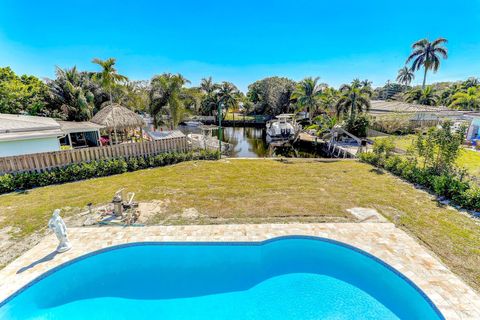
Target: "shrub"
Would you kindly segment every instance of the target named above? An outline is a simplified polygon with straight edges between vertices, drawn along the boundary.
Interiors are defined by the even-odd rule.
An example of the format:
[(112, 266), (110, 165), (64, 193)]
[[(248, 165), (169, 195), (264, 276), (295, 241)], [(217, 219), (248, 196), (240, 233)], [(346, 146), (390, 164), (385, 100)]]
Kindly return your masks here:
[(354, 117), (349, 117), (345, 122), (343, 126), (344, 126), (345, 130), (358, 137), (366, 137), (367, 135), (367, 130), (370, 124), (370, 120), (367, 114), (361, 114)]
[(100, 160), (69, 165), (62, 168), (56, 168), (43, 172), (27, 172), (12, 174), (5, 174), (0, 176), (0, 194), (10, 192), (17, 190), (22, 190), (55, 184), (106, 176), (123, 173), (151, 167), (157, 167), (189, 160), (216, 160), (220, 158), (220, 153), (217, 151), (211, 151), (203, 150), (197, 153), (190, 152), (184, 153), (166, 153), (155, 156), (123, 158), (116, 159)]
[(476, 210), (480, 210), (480, 187), (472, 182), (463, 181), (463, 175), (455, 171), (445, 172), (439, 175), (435, 168), (430, 167), (422, 168), (418, 166), (416, 160), (411, 160), (395, 155), (386, 157), (380, 153), (369, 152), (360, 154), (360, 160), (362, 161), (385, 169), (396, 175), (397, 175), (410, 182), (419, 184), (432, 191), (437, 195), (450, 199), (452, 203), (466, 209)]

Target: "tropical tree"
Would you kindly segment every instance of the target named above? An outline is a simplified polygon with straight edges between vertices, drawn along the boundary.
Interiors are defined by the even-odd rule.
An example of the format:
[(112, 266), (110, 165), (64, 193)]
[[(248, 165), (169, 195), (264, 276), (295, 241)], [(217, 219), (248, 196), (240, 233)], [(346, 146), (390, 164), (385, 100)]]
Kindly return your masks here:
[(237, 107), (239, 102), (241, 101), (241, 97), (240, 92), (237, 87), (233, 84), (225, 81), (220, 84), (217, 94), (218, 96), (218, 101), (222, 107), (225, 111), (222, 118), (224, 119), (229, 110)]
[(456, 109), (469, 110), (476, 110), (480, 109), (480, 89), (473, 87), (469, 87), (466, 92), (458, 92), (453, 95), (451, 99), (452, 101), (449, 106)]
[(453, 83), (443, 90), (440, 95), (439, 103), (446, 106), (450, 105), (452, 102), (452, 96), (458, 92), (462, 91), (462, 85), (459, 83)]
[(399, 69), (396, 81), (405, 86), (405, 88), (409, 85), (415, 77), (414, 75), (414, 71), (410, 68), (406, 66), (402, 67), (404, 68)]
[(19, 113), (27, 113), (32, 115), (41, 114), (50, 115), (51, 111), (48, 107), (46, 100), (48, 97), (48, 87), (43, 81), (33, 76), (24, 75), (20, 76), (16, 75), (10, 67), (0, 68), (0, 113), (10, 113), (14, 114)]
[(212, 77), (207, 77), (209, 78), (203, 78), (201, 81), (200, 85), (200, 89), (208, 96), (212, 95), (217, 89), (218, 89), (219, 85), (213, 82)]
[[(118, 100), (121, 105), (126, 107), (132, 110), (139, 111), (144, 111), (148, 108), (149, 100), (149, 86), (148, 81), (129, 81), (124, 85), (120, 85), (115, 88), (118, 90)], [(115, 96), (115, 94), (112, 95)]]
[(431, 86), (427, 86), (425, 89), (417, 88), (415, 88), (407, 92), (405, 97), (405, 101), (411, 103), (417, 103), (423, 105), (433, 106), (437, 104), (439, 97), (436, 92), (435, 92)]
[(50, 95), (48, 100), (50, 108), (60, 110), (66, 120), (73, 121), (85, 121), (90, 119), (93, 115), (95, 105), (94, 102), (94, 94), (89, 89), (87, 83), (89, 80), (85, 74), (78, 72), (77, 68), (63, 69), (56, 67), (56, 79), (47, 81)]
[(171, 128), (176, 127), (181, 120), (184, 110), (184, 102), (182, 99), (183, 86), (190, 82), (179, 74), (174, 74), (167, 73), (153, 77), (150, 83), (150, 88), (149, 95), (150, 101), (149, 110), (154, 120), (154, 124), (156, 127), (161, 124), (160, 114), (168, 114), (170, 119), (170, 124)]
[(364, 79), (366, 80), (361, 81), (361, 86), (364, 87), (371, 88), (372, 86), (372, 81), (367, 80), (369, 79)]
[(183, 88), (182, 92), (180, 96), (184, 103), (184, 106), (190, 111), (196, 114), (198, 114), (200, 110), (201, 106), (201, 103), (204, 97), (206, 96), (202, 89), (198, 87), (193, 87), (189, 88)]
[(269, 77), (257, 81), (249, 85), (247, 95), (248, 99), (255, 105), (255, 111), (262, 114), (275, 115), (282, 113), (290, 112), (291, 98), (292, 93), (295, 89), (295, 82), (287, 78), (277, 77)]
[[(100, 66), (102, 70), (100, 72), (94, 73), (92, 78), (100, 84), (109, 94), (109, 103), (113, 105), (112, 92), (117, 83), (122, 82), (128, 81), (128, 77), (118, 74), (115, 67), (116, 59), (110, 58), (103, 60), (95, 58), (91, 62)], [(117, 143), (117, 134), (114, 114), (112, 111), (112, 118), (113, 122), (114, 130), (115, 143)]]
[(479, 79), (474, 77), (471, 77), (461, 83), (463, 84), (461, 85), (463, 89), (468, 89), (472, 87), (475, 87), (480, 86), (480, 81)]
[(339, 91), (332, 87), (328, 87), (324, 89), (322, 94), (320, 98), (320, 108), (326, 111), (331, 115), (335, 114), (335, 106), (338, 100), (339, 96)]
[(337, 116), (343, 115), (347, 115), (351, 118), (355, 118), (357, 114), (366, 111), (370, 109), (370, 96), (368, 90), (363, 87), (359, 86), (357, 82), (353, 81), (351, 85), (344, 84), (340, 88), (340, 95), (336, 103), (335, 107)]
[(316, 113), (321, 105), (320, 100), (321, 95), (322, 97), (323, 87), (318, 83), (319, 77), (314, 78), (308, 77), (299, 82), (296, 86), (291, 96), (291, 100), (297, 101), (295, 102), (301, 109), (305, 109), (308, 113), (310, 120), (312, 113)]
[(407, 59), (405, 64), (407, 64), (413, 60), (411, 69), (415, 71), (423, 67), (424, 69), (424, 74), (422, 86), (422, 89), (425, 89), (426, 77), (429, 70), (435, 72), (439, 69), (440, 63), (440, 57), (445, 59), (448, 57), (447, 50), (443, 45), (448, 41), (444, 38), (439, 38), (431, 42), (427, 39), (423, 39), (416, 42), (412, 45), (413, 51)]

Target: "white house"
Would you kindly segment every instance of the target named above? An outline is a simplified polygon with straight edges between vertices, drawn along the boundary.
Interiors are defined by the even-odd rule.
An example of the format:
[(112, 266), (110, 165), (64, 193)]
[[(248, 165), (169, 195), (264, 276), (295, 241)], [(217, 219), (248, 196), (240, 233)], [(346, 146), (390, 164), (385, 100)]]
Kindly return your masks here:
[(56, 151), (60, 150), (59, 138), (65, 135), (61, 130), (60, 125), (54, 119), (43, 117), (7, 114), (0, 114), (0, 157), (45, 152)]

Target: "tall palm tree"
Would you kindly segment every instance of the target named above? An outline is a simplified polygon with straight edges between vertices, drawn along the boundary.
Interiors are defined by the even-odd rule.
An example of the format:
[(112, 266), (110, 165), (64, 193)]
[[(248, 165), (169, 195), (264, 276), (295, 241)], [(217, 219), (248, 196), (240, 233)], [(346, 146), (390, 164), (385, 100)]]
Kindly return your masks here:
[(340, 95), (335, 105), (337, 116), (339, 116), (343, 114), (353, 118), (355, 117), (357, 113), (366, 111), (370, 109), (370, 96), (368, 90), (363, 87), (359, 87), (357, 82), (354, 80), (351, 85), (344, 84), (340, 88)]
[(306, 110), (308, 113), (309, 119), (311, 119), (312, 113), (316, 113), (316, 112), (321, 105), (320, 100), (323, 90), (323, 86), (318, 83), (319, 77), (314, 78), (308, 77), (298, 83), (295, 88), (291, 96), (291, 99), (296, 101), (299, 107)]
[(431, 42), (427, 39), (423, 39), (416, 42), (412, 45), (413, 51), (407, 59), (405, 64), (407, 64), (411, 61), (413, 61), (411, 69), (415, 71), (423, 67), (424, 69), (424, 76), (422, 85), (422, 89), (425, 89), (426, 77), (429, 70), (437, 71), (440, 65), (440, 58), (446, 59), (448, 56), (447, 48), (442, 45), (448, 42), (445, 38), (439, 38)]
[(452, 102), (449, 106), (456, 109), (467, 110), (476, 110), (480, 109), (480, 89), (473, 87), (469, 87), (466, 92), (458, 92), (454, 94), (451, 98)]
[(406, 93), (405, 101), (411, 103), (417, 103), (423, 105), (433, 106), (437, 105), (438, 99), (439, 101), (439, 97), (436, 93), (431, 86), (428, 86), (424, 89), (416, 88), (411, 90)]
[(225, 111), (222, 118), (224, 119), (227, 113), (229, 108), (235, 108), (241, 99), (240, 91), (238, 89), (235, 85), (229, 82), (223, 81), (219, 87), (217, 94), (219, 103), (222, 104)]
[(396, 80), (401, 84), (402, 84), (407, 88), (415, 77), (414, 75), (414, 71), (410, 68), (406, 66), (404, 66), (404, 67), (398, 70), (398, 74)]
[[(102, 69), (100, 72), (94, 73), (92, 78), (96, 81), (100, 83), (105, 90), (109, 92), (109, 100), (110, 104), (113, 104), (112, 97), (112, 91), (115, 86), (118, 82), (125, 82), (129, 79), (125, 76), (118, 74), (115, 67), (116, 59), (110, 58), (103, 60), (96, 58), (92, 59), (92, 63), (99, 65)], [(112, 111), (112, 118), (114, 130), (115, 143), (117, 143), (117, 135), (115, 119), (113, 109)]]
[(202, 79), (200, 84), (200, 88), (207, 96), (211, 96), (218, 88), (218, 85), (213, 82), (212, 77), (207, 77), (209, 78), (204, 78)]
[(161, 121), (159, 118), (162, 112), (170, 114), (170, 126), (173, 128), (177, 126), (181, 119), (184, 108), (184, 102), (182, 99), (182, 90), (184, 85), (190, 82), (179, 74), (174, 75), (169, 73), (155, 76), (151, 81), (149, 94), (150, 100), (150, 107), (149, 105), (150, 112), (154, 120), (155, 127), (159, 125)]

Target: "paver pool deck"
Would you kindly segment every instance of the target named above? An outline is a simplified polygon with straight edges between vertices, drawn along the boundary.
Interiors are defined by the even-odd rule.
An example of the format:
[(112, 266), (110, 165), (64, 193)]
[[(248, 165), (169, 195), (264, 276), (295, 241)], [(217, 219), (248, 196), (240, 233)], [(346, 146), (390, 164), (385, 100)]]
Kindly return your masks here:
[(73, 246), (71, 250), (61, 254), (54, 253), (58, 241), (53, 234), (48, 235), (37, 245), (0, 271), (0, 302), (45, 272), (63, 263), (96, 250), (119, 244), (149, 241), (260, 241), (286, 235), (303, 235), (316, 236), (331, 239), (352, 245), (373, 255), (387, 263), (405, 275), (426, 293), (447, 319), (480, 319), (480, 295), (472, 289), (446, 267), (426, 249), (405, 233), (390, 223), (334, 223), (302, 224), (289, 224), (199, 225), (175, 226), (125, 227), (107, 227), (69, 228), (69, 237)]

